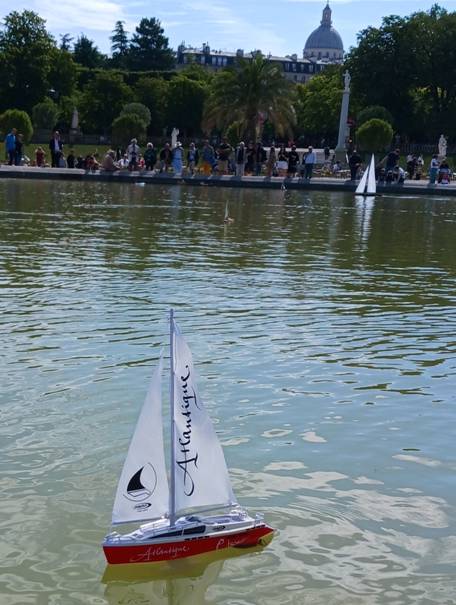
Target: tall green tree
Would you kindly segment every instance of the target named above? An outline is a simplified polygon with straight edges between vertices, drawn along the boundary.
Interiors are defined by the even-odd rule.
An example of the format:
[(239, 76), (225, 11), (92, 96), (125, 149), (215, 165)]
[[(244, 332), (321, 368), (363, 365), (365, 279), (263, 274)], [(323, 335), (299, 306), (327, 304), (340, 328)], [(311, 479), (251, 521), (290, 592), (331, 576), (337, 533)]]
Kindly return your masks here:
[(168, 87), (167, 112), (167, 125), (170, 127), (177, 127), (186, 136), (194, 135), (201, 132), (201, 126), (204, 104), (208, 94), (208, 86), (203, 82), (191, 79), (183, 75), (178, 75), (171, 80)]
[(61, 42), (60, 43), (60, 49), (66, 51), (70, 51), (71, 45), (72, 42), (74, 38), (68, 33), (66, 33), (60, 35)]
[(126, 67), (126, 60), (129, 49), (129, 45), (128, 34), (125, 29), (123, 21), (117, 21), (115, 25), (114, 29), (110, 38), (111, 42), (112, 64), (117, 67)]
[(4, 18), (3, 28), (0, 32), (0, 107), (4, 108), (13, 107), (30, 111), (32, 107), (46, 96), (49, 87), (48, 78), (51, 67), (52, 52), (55, 48), (55, 42), (46, 29), (44, 20), (32, 11), (26, 10), (21, 13), (13, 11)]
[(132, 92), (130, 88), (124, 81), (121, 75), (106, 70), (99, 72), (93, 80), (87, 84), (81, 97), (79, 106), (83, 131), (98, 133), (102, 132), (107, 133), (110, 128), (113, 121), (120, 113), (123, 106), (131, 100)]
[(165, 70), (172, 69), (174, 65), (174, 55), (168, 44), (168, 38), (164, 35), (164, 31), (159, 20), (155, 18), (143, 18), (136, 28), (131, 40), (129, 54), (128, 65), (131, 69), (144, 71), (151, 70)]
[(338, 130), (343, 85), (342, 70), (339, 66), (326, 68), (321, 74), (314, 77), (306, 84), (297, 84), (296, 91), (297, 134), (315, 137), (323, 137), (327, 140), (335, 143)]
[(71, 54), (67, 51), (56, 48), (53, 48), (50, 53), (51, 65), (48, 76), (49, 88), (55, 90), (57, 99), (63, 96), (71, 96), (74, 94), (77, 80), (77, 67), (73, 59)]
[(261, 131), (261, 124), (266, 120), (273, 125), (277, 134), (282, 135), (291, 132), (295, 121), (295, 113), (292, 100), (293, 84), (284, 78), (280, 67), (257, 54), (251, 61), (239, 59), (237, 66), (219, 72), (212, 81), (208, 98), (204, 109), (203, 126), (207, 132), (214, 128), (224, 130), (234, 122), (239, 122), (246, 137), (253, 140), (259, 136)]
[(73, 52), (73, 58), (75, 62), (85, 67), (92, 68), (102, 67), (104, 60), (104, 56), (102, 55), (93, 41), (83, 34), (81, 34), (77, 39), (74, 45)]
[(154, 78), (146, 76), (139, 78), (134, 88), (134, 96), (137, 101), (145, 105), (149, 110), (151, 114), (151, 119), (149, 129), (150, 132), (157, 135), (161, 135), (166, 123), (166, 119), (169, 82), (160, 77)]

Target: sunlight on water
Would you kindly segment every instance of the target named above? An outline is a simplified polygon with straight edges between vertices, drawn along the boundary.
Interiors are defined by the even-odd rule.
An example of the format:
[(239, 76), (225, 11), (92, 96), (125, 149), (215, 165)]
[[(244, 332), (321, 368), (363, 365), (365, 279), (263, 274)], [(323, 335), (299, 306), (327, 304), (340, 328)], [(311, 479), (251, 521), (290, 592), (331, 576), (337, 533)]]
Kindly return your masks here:
[[(173, 187), (7, 181), (0, 181), (0, 324), (2, 335), (0, 398), (1, 480), (0, 603), (16, 605), (130, 604), (177, 605), (363, 605), (454, 604), (456, 591), (456, 494), (453, 438), (456, 361), (456, 201), (443, 199), (377, 197), (375, 201), (359, 202), (350, 195)], [(171, 305), (191, 347), (200, 377), (200, 388), (223, 445), (235, 491), (243, 506), (262, 512), (278, 531), (269, 547), (254, 552), (240, 553), (122, 575), (106, 567), (100, 544), (108, 529), (117, 481), (153, 366), (167, 340), (166, 312)], [(235, 223), (223, 225), (226, 202)]]

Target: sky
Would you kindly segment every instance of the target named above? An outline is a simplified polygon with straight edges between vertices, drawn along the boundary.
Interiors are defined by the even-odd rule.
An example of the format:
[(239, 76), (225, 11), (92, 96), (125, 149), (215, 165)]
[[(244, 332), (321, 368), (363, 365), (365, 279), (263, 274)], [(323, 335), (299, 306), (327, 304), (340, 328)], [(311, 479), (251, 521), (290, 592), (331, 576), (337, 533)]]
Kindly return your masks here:
[[(200, 47), (206, 41), (213, 50), (234, 50), (241, 48), (248, 51), (260, 48), (265, 54), (282, 55), (297, 53), (301, 57), (306, 38), (320, 23), (326, 0), (174, 0), (165, 2), (154, 0), (16, 0), (13, 4), (8, 0), (0, 0), (0, 17), (2, 18), (12, 10), (32, 9), (46, 19), (49, 30), (59, 42), (61, 34), (70, 33), (74, 38), (82, 33), (94, 40), (101, 51), (109, 53), (110, 49), (109, 37), (116, 21), (124, 20), (127, 31), (132, 32), (142, 17), (157, 17), (161, 22), (172, 48), (176, 48), (183, 41), (186, 45)], [(346, 52), (352, 46), (356, 46), (357, 33), (368, 26), (380, 26), (383, 16), (394, 14), (405, 16), (417, 11), (429, 9), (435, 0), (329, 0), (333, 13), (333, 25), (342, 36)], [(456, 11), (456, 0), (438, 2), (449, 11)]]

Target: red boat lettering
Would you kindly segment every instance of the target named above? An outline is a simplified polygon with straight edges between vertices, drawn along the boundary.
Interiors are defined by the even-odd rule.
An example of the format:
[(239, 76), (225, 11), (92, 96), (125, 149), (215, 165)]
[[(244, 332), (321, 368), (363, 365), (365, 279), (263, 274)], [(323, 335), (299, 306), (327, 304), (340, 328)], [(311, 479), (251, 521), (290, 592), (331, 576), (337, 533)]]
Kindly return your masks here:
[(164, 547), (160, 546), (154, 547), (150, 547), (144, 552), (129, 560), (131, 563), (138, 562), (148, 562), (155, 559), (159, 557), (167, 556), (169, 558), (176, 558), (182, 553), (187, 553), (190, 549), (185, 545), (183, 546), (172, 546)]
[(223, 539), (219, 539), (216, 546), (216, 550), (218, 550), (224, 547), (225, 545), (225, 539), (221, 538)]

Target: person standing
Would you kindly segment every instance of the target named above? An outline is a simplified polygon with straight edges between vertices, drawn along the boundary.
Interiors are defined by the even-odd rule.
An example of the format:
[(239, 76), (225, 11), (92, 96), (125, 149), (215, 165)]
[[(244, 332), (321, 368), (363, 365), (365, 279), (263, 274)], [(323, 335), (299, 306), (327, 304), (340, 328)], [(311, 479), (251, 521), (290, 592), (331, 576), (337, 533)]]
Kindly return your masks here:
[(270, 178), (273, 174), (276, 166), (277, 158), (275, 147), (272, 143), (270, 148), (266, 166), (266, 173), (268, 178)]
[(201, 153), (202, 161), (202, 168), (204, 176), (210, 176), (212, 172), (215, 162), (215, 153), (214, 148), (210, 145), (209, 140), (206, 139)]
[(329, 160), (330, 154), (330, 150), (329, 146), (325, 146), (324, 151), (324, 156), (325, 162), (328, 162)]
[(225, 138), (223, 138), (217, 150), (218, 154), (218, 172), (220, 175), (224, 175), (228, 174), (228, 165), (229, 157), (232, 151), (232, 147), (227, 142)]
[(157, 155), (153, 145), (150, 141), (147, 145), (146, 150), (144, 154), (145, 170), (149, 171), (153, 170), (157, 160)]
[(244, 175), (245, 167), (247, 159), (247, 155), (245, 145), (245, 144), (242, 140), (236, 150), (235, 156), (236, 172), (236, 177), (243, 177)]
[(5, 142), (6, 150), (8, 158), (8, 163), (11, 167), (11, 165), (15, 164), (16, 152), (16, 135), (17, 131), (16, 128), (12, 128), (10, 132), (6, 137)]
[(130, 144), (127, 148), (127, 153), (129, 162), (128, 167), (130, 171), (134, 171), (138, 170), (138, 164), (140, 151), (140, 147), (137, 143), (137, 139), (133, 138), (130, 143)]
[(356, 149), (354, 149), (352, 154), (350, 155), (349, 160), (350, 175), (351, 181), (356, 181), (357, 177), (357, 174), (362, 161), (361, 158)]
[(172, 152), (172, 165), (175, 176), (182, 176), (183, 164), (184, 155), (182, 145), (178, 140)]
[(53, 137), (50, 141), (49, 146), (51, 154), (51, 163), (52, 167), (59, 167), (59, 163), (60, 157), (63, 151), (63, 143), (61, 139), (59, 131), (55, 131)]
[(187, 154), (187, 164), (188, 170), (193, 177), (195, 173), (199, 158), (199, 153), (196, 147), (194, 142), (191, 142)]
[(413, 180), (417, 165), (417, 159), (415, 155), (411, 154), (410, 153), (407, 157), (406, 163), (407, 167), (408, 177), (411, 180)]
[(434, 185), (438, 174), (440, 164), (438, 159), (438, 155), (436, 153), (431, 159), (429, 175), (429, 184)]
[(308, 180), (312, 178), (313, 169), (315, 164), (316, 164), (316, 155), (314, 151), (313, 150), (312, 146), (309, 146), (308, 151), (308, 152), (305, 157), (304, 161), (305, 173), (304, 178)]
[(255, 176), (259, 176), (261, 175), (263, 164), (266, 162), (267, 154), (262, 144), (259, 140), (256, 145), (255, 152)]
[(171, 148), (169, 143), (167, 142), (164, 147), (160, 152), (159, 159), (160, 157), (160, 173), (164, 172), (167, 173), (171, 165), (172, 159), (172, 153)]
[(278, 176), (285, 177), (287, 172), (288, 164), (288, 156), (285, 145), (282, 144), (279, 149), (277, 157), (277, 162)]
[(293, 144), (289, 153), (288, 154), (288, 164), (287, 171), (288, 177), (293, 178), (296, 174), (298, 165), (300, 160), (299, 153), (297, 152), (296, 145)]
[(16, 134), (15, 149), (15, 165), (18, 166), (22, 165), (23, 151), (23, 142), (22, 138), (23, 138), (21, 133)]

